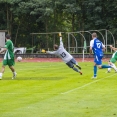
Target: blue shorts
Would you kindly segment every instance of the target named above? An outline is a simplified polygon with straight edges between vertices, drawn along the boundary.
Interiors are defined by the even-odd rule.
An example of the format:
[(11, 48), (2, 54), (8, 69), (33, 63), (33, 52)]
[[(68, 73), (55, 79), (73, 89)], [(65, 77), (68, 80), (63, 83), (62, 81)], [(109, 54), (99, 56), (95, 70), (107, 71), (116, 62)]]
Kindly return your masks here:
[(66, 64), (71, 68), (73, 68), (75, 63), (76, 66), (77, 62), (74, 58), (72, 59), (68, 62)]
[(97, 65), (101, 65), (102, 64), (102, 60), (103, 56), (99, 56), (95, 55), (94, 61), (96, 64)]

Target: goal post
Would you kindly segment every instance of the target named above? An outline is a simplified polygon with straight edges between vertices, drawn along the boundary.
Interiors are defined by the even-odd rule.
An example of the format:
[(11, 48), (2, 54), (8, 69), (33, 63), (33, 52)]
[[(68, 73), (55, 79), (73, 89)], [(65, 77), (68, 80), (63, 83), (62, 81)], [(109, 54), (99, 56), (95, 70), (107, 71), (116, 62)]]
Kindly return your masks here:
[[(58, 45), (59, 41), (59, 34), (60, 32), (50, 32), (46, 33), (30, 33), (30, 34), (32, 37), (32, 47), (37, 46), (37, 43), (39, 47), (40, 45), (39, 49), (40, 48), (38, 52), (41, 52), (41, 49), (45, 49), (43, 48), (49, 49), (47, 50), (53, 49), (53, 46), (56, 42)], [(61, 32), (62, 35), (63, 37), (64, 32)]]
[[(114, 47), (115, 45), (115, 40), (113, 35), (109, 30), (103, 29), (99, 29), (101, 30), (92, 30), (84, 31), (68, 32), (61, 32), (63, 37), (64, 44), (67, 51), (72, 54), (74, 53), (78, 54), (76, 53), (80, 53), (82, 54), (83, 62), (85, 58), (85, 53), (87, 54), (89, 53), (90, 41), (92, 38), (92, 33), (95, 32), (96, 32), (99, 37), (100, 40), (105, 44), (106, 48), (106, 53), (107, 51), (108, 53), (107, 48), (109, 48), (109, 44), (113, 44)], [(47, 33), (30, 33), (32, 37), (32, 47), (36, 45), (34, 44), (37, 44), (35, 40), (39, 40), (43, 41), (48, 48), (49, 50), (51, 46), (53, 50), (53, 44), (58, 43), (59, 43), (59, 36), (58, 36), (60, 32), (49, 32)], [(110, 52), (112, 52), (110, 48), (109, 51)], [(48, 43), (48, 47), (47, 45)]]
[[(71, 46), (71, 41), (73, 41), (73, 38), (75, 43), (75, 47), (74, 48), (75, 48), (75, 53), (78, 53), (79, 52), (78, 49), (81, 49), (81, 51), (80, 51), (83, 55), (82, 56), (83, 56), (83, 60), (82, 61), (84, 61), (84, 53), (85, 53), (85, 51), (87, 50), (87, 46), (86, 46), (86, 39), (85, 36), (82, 34), (82, 32), (78, 31), (78, 32), (67, 32), (68, 33), (68, 52), (71, 53), (71, 49), (73, 49), (73, 47)], [(81, 46), (78, 46), (78, 40), (77, 37), (76, 37), (77, 35), (80, 35), (81, 39), (83, 40), (83, 46), (80, 44)], [(72, 39), (69, 37), (72, 36)], [(76, 34), (78, 34), (76, 35)], [(76, 36), (75, 35), (76, 35)], [(81, 41), (81, 40), (80, 41)]]
[[(115, 45), (115, 40), (113, 34), (112, 35), (111, 31), (105, 29), (101, 29), (99, 30), (93, 30), (83, 31), (71, 32), (67, 32), (68, 34), (68, 50), (71, 54), (71, 49), (73, 49), (74, 47), (75, 52), (75, 53), (79, 53), (79, 51), (81, 49), (83, 50), (81, 51), (80, 52), (84, 53), (83, 54), (83, 62), (85, 57), (86, 56), (84, 56), (86, 52), (87, 54), (87, 47), (88, 49), (90, 45), (90, 41), (92, 38), (92, 36), (91, 36), (93, 32), (96, 32), (101, 40), (104, 44), (106, 47), (106, 53), (108, 52), (107, 48), (109, 47), (109, 40), (111, 45), (112, 44), (114, 47)], [(71, 41), (74, 41), (75, 43), (73, 48), (71, 45)], [(79, 37), (76, 35), (80, 35), (82, 37), (80, 37), (82, 41), (82, 44), (79, 38), (78, 40)], [(112, 52), (112, 50), (109, 50), (109, 52)], [(80, 42), (79, 46), (78, 43), (78, 42)], [(70, 37), (71, 35), (72, 37), (72, 38)]]

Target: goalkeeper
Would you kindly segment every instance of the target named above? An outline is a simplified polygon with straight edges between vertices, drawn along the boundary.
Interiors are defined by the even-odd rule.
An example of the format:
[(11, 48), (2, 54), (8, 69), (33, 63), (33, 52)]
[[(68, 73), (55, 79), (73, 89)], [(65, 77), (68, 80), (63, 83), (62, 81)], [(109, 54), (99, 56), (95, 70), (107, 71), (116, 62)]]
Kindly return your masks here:
[(73, 57), (73, 56), (68, 53), (65, 49), (63, 45), (61, 33), (59, 33), (60, 39), (60, 46), (59, 46), (55, 44), (54, 47), (54, 51), (46, 51), (46, 53), (51, 54), (53, 54), (59, 57), (71, 68), (75, 71), (81, 74), (79, 75), (83, 75), (82, 74), (81, 70), (80, 72), (81, 68), (78, 64), (77, 62)]
[[(116, 48), (111, 45), (110, 46), (110, 47), (113, 51), (114, 49), (114, 52), (109, 62), (107, 63), (112, 66), (114, 67), (112, 68), (116, 71), (114, 72), (117, 72), (117, 66), (116, 68), (115, 63), (117, 60), (117, 48)], [(107, 72), (109, 73), (111, 71), (111, 67), (110, 69), (109, 67)]]

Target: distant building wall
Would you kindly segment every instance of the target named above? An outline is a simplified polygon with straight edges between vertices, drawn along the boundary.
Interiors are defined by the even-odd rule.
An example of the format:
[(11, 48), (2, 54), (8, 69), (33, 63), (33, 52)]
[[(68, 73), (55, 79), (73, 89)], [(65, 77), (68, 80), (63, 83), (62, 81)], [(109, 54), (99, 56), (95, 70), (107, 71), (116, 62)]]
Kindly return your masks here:
[(8, 32), (5, 30), (0, 30), (0, 46), (3, 47), (4, 47), (5, 43), (5, 32)]

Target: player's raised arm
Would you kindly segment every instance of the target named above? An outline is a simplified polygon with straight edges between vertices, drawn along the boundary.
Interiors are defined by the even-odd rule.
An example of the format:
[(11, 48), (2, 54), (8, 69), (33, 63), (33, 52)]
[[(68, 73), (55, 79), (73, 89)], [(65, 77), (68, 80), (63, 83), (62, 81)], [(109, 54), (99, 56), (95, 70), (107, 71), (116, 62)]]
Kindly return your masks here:
[(63, 46), (62, 37), (61, 31), (59, 34), (60, 40), (60, 47)]

